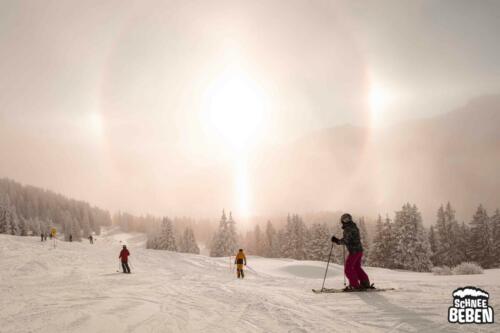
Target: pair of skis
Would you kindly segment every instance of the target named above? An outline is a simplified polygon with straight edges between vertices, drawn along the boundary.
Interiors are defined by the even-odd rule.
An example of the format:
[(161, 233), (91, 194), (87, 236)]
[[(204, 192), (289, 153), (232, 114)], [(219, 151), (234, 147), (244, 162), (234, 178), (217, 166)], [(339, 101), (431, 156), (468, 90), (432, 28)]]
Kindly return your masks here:
[(324, 288), (322, 289), (313, 289), (311, 290), (315, 293), (353, 293), (374, 292), (381, 292), (386, 291), (395, 290), (395, 288), (379, 288), (359, 289), (349, 290), (330, 288)]

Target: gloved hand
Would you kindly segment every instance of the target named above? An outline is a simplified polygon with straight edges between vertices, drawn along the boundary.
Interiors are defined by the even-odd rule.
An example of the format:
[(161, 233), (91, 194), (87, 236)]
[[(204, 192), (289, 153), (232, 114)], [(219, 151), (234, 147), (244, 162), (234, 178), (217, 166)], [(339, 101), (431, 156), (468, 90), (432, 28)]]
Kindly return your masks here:
[(331, 241), (334, 243), (338, 244), (339, 243), (339, 239), (334, 236), (332, 236)]

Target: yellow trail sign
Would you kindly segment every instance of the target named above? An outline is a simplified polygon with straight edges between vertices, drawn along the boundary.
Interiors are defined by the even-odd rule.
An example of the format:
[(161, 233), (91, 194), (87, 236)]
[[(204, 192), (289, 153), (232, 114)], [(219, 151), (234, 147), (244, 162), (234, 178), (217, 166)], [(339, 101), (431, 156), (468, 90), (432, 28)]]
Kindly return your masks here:
[(51, 234), (54, 238), (56, 236), (57, 232), (56, 228), (51, 228)]

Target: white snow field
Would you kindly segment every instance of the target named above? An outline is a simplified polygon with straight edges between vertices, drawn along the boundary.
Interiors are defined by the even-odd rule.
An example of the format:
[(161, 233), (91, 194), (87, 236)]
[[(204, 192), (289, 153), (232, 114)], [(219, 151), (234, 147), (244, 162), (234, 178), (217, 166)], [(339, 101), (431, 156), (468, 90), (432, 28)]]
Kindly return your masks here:
[[(313, 294), (310, 289), (321, 287), (325, 263), (318, 262), (248, 257), (247, 279), (238, 280), (230, 269), (228, 259), (144, 249), (144, 235), (109, 234), (98, 237), (96, 244), (91, 245), (86, 241), (70, 243), (58, 241), (55, 250), (50, 241), (42, 243), (37, 237), (20, 237), (0, 235), (0, 332), (90, 332), (326, 332), (500, 332), (500, 324), (482, 325), (467, 325), (449, 324), (447, 320), (448, 307), (452, 305), (452, 293), (455, 288), (471, 285), (482, 288), (490, 294), (489, 303), (500, 314), (500, 270), (486, 270), (484, 275), (456, 276), (434, 276), (430, 274), (367, 268), (368, 273), (378, 287), (396, 287), (396, 291), (371, 293)], [(117, 273), (121, 241), (126, 241), (131, 253), (132, 275)], [(342, 267), (331, 264), (326, 286), (339, 288), (343, 286)]]

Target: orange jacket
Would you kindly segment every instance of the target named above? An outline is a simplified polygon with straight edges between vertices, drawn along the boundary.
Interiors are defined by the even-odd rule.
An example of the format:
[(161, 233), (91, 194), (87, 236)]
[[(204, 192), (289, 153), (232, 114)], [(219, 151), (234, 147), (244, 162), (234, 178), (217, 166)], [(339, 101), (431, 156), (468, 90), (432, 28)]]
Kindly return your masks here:
[(246, 265), (246, 257), (243, 251), (239, 251), (236, 255), (235, 260), (235, 264), (237, 265), (237, 269), (243, 269), (243, 266)]

